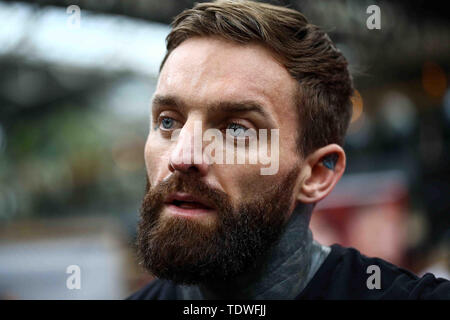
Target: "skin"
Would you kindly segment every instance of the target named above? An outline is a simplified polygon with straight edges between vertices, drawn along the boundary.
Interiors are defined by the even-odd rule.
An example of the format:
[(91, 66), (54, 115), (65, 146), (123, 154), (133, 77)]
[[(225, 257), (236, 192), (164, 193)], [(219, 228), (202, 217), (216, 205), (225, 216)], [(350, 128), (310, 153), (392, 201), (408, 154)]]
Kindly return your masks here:
[[(256, 197), (272, 186), (278, 185), (295, 166), (300, 166), (291, 201), (290, 213), (299, 202), (312, 204), (318, 202), (329, 194), (342, 175), (345, 169), (345, 154), (342, 148), (334, 143), (317, 150), (304, 158), (297, 151), (296, 138), (299, 125), (293, 97), (297, 83), (277, 60), (275, 54), (264, 46), (254, 43), (243, 45), (219, 38), (207, 37), (195, 37), (185, 41), (171, 53), (161, 71), (152, 104), (152, 122), (145, 148), (145, 162), (149, 181), (153, 187), (177, 171), (201, 180), (208, 185), (226, 193), (235, 205), (247, 197)], [(193, 139), (194, 121), (201, 121), (203, 131), (210, 128), (225, 130), (232, 123), (236, 123), (246, 128), (261, 129), (279, 129), (279, 148), (280, 160), (278, 173), (271, 175), (260, 175), (260, 168), (268, 165), (256, 164), (194, 164), (182, 162), (181, 148), (189, 141)], [(235, 112), (213, 109), (220, 101), (233, 103), (252, 100), (260, 105), (265, 113), (265, 117), (255, 111)], [(167, 117), (174, 120), (172, 129), (181, 129), (178, 140), (170, 141), (170, 130), (166, 130), (160, 122)], [(321, 162), (322, 157), (335, 152), (339, 157), (334, 170), (327, 169)], [(200, 220), (214, 219), (214, 213), (194, 217)], [(177, 105), (165, 98), (175, 96)], [(168, 215), (169, 211), (165, 207), (163, 214)], [(191, 154), (196, 151), (192, 147)]]

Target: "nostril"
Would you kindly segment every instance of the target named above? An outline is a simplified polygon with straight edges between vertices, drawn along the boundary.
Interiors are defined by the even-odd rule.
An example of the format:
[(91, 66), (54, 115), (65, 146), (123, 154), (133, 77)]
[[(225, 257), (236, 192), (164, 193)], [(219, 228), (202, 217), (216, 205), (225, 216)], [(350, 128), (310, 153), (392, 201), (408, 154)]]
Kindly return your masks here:
[(192, 172), (200, 172), (200, 170), (197, 166), (197, 165), (190, 163), (181, 163), (177, 164), (172, 162), (173, 161), (169, 161), (169, 169), (171, 172), (178, 171), (185, 173)]

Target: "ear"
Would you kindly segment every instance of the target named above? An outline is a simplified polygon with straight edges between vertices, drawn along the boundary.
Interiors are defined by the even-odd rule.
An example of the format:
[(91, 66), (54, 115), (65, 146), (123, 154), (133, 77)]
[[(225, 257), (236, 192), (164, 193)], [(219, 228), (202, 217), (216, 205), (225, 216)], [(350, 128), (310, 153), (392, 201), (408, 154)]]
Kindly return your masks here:
[(305, 158), (300, 175), (301, 179), (299, 191), (297, 196), (297, 200), (303, 203), (315, 203), (326, 197), (333, 189), (345, 171), (346, 163), (346, 158), (344, 150), (338, 144), (331, 144), (316, 150)]

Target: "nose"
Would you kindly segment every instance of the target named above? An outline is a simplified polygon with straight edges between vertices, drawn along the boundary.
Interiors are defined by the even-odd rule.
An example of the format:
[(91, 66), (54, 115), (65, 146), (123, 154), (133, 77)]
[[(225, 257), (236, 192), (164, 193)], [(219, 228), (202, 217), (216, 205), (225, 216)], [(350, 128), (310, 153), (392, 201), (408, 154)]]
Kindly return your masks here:
[(208, 172), (209, 166), (203, 159), (203, 146), (202, 121), (194, 121), (192, 122), (186, 122), (185, 124), (177, 136), (171, 139), (175, 141), (175, 145), (170, 154), (169, 161), (169, 170), (172, 172), (178, 171), (184, 173), (193, 173), (195, 172), (204, 177)]

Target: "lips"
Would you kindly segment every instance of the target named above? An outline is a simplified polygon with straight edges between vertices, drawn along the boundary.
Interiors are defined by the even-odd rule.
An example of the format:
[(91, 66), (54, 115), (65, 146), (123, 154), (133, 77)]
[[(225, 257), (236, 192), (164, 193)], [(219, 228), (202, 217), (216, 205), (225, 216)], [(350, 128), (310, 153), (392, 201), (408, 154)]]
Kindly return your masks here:
[(191, 211), (192, 210), (202, 210), (200, 211), (209, 210), (213, 210), (212, 206), (206, 201), (198, 197), (193, 196), (187, 193), (176, 193), (168, 196), (165, 201), (165, 204), (177, 207), (177, 208)]

